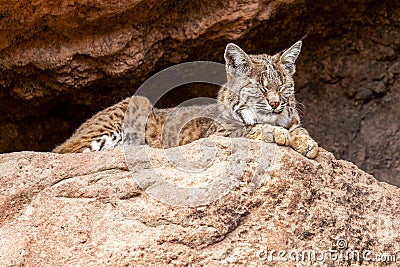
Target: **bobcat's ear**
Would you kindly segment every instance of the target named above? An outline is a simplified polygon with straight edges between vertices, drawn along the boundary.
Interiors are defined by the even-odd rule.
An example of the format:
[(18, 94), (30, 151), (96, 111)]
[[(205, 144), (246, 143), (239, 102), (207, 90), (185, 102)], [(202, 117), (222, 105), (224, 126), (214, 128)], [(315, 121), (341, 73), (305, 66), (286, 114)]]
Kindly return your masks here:
[(302, 42), (303, 41), (298, 41), (293, 45), (285, 51), (283, 53), (280, 57), (280, 63), (284, 70), (292, 76), (295, 72), (295, 62), (301, 50)]
[(239, 76), (246, 75), (250, 71), (251, 65), (251, 61), (248, 55), (238, 46), (232, 43), (229, 43), (226, 47), (224, 56), (226, 64), (226, 72), (231, 75), (234, 76)]

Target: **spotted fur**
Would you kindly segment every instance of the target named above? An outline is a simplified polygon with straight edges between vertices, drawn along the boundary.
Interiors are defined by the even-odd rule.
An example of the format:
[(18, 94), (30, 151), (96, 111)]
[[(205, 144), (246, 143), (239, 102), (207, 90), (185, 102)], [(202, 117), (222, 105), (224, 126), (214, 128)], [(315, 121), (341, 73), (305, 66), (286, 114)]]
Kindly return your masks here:
[(126, 98), (120, 102), (99, 112), (80, 126), (73, 134), (70, 138), (60, 145), (55, 148), (52, 152), (59, 153), (75, 153), (106, 150), (105, 149), (117, 146), (122, 144), (122, 124), (128, 104), (129, 104), (130, 98)]
[(98, 113), (79, 127), (73, 135), (65, 142), (52, 151), (59, 153), (100, 151), (123, 145), (136, 145), (147, 144), (154, 147), (165, 148), (183, 145), (203, 137), (207, 137), (214, 134), (232, 137), (244, 137), (276, 142), (280, 145), (289, 145), (297, 151), (310, 158), (314, 158), (318, 151), (318, 145), (300, 125), (300, 118), (296, 109), (293, 75), (295, 71), (295, 62), (300, 52), (301, 46), (301, 40), (282, 53), (271, 56), (266, 54), (258, 55), (247, 55), (241, 48), (234, 44), (228, 44), (224, 55), (226, 64), (227, 82), (221, 88), (218, 94), (217, 103), (204, 106), (183, 107), (172, 109), (155, 109), (147, 98), (136, 96), (126, 99)]

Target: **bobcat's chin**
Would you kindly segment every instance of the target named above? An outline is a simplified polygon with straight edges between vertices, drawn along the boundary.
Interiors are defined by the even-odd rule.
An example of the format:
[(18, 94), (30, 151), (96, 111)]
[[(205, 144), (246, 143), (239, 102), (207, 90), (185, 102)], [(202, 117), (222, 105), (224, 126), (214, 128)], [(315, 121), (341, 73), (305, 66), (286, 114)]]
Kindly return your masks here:
[(279, 114), (283, 112), (283, 109), (278, 109), (280, 110), (272, 110), (272, 113), (275, 114)]

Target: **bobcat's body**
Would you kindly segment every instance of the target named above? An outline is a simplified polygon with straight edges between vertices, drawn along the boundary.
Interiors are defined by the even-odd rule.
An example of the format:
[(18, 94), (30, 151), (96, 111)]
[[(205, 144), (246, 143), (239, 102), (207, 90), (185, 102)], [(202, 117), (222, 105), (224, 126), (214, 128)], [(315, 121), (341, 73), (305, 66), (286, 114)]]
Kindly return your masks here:
[(273, 141), (281, 145), (289, 145), (302, 154), (313, 159), (318, 153), (318, 146), (315, 141), (310, 138), (306, 130), (300, 126), (300, 120), (296, 107), (296, 101), (294, 95), (294, 84), (292, 76), (295, 71), (294, 63), (300, 51), (301, 45), (300, 41), (284, 52), (273, 56), (265, 55), (248, 55), (236, 45), (232, 44), (228, 45), (225, 52), (227, 83), (219, 90), (217, 103), (203, 106), (182, 107), (171, 109), (154, 109), (147, 98), (136, 96), (127, 98), (113, 106), (101, 111), (79, 127), (73, 135), (65, 142), (53, 150), (58, 153), (99, 151), (124, 144), (133, 145), (148, 144), (153, 147), (162, 148), (172, 147), (186, 144), (198, 139), (212, 135), (220, 135), (230, 137), (243, 137)]
[[(67, 153), (97, 151), (105, 150), (122, 144), (124, 138), (124, 144), (129, 143), (135, 145), (147, 144), (153, 147), (160, 148), (165, 148), (183, 145), (211, 135), (216, 134), (233, 137), (243, 136), (246, 130), (243, 124), (238, 123), (230, 124), (232, 128), (231, 132), (214, 122), (211, 118), (216, 116), (219, 107), (215, 104), (186, 107), (181, 107), (176, 110), (172, 109), (160, 109), (152, 108), (149, 100), (143, 97), (135, 96), (131, 98), (127, 98), (113, 106), (101, 111), (86, 122), (65, 142), (53, 150), (53, 152), (60, 153)], [(135, 128), (127, 128), (123, 131), (125, 112), (132, 112), (132, 118), (136, 114), (140, 114), (147, 119), (143, 124), (141, 130), (138, 124), (138, 119), (134, 118), (135, 124)], [(96, 125), (96, 127), (90, 127), (90, 125)], [(237, 132), (242, 132), (242, 134), (237, 134)], [(128, 114), (127, 119), (131, 118)]]

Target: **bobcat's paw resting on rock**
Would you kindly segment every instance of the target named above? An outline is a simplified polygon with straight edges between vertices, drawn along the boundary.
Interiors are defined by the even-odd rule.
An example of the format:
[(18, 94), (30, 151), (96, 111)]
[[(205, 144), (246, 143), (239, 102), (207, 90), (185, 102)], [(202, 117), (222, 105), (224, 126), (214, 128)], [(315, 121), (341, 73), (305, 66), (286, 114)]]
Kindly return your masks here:
[(289, 145), (295, 150), (308, 158), (313, 159), (317, 156), (318, 152), (318, 144), (310, 137), (305, 129), (300, 127), (296, 128), (294, 131), (290, 132), (286, 129), (282, 127), (269, 125), (270, 124), (258, 124), (248, 129), (246, 136), (247, 138), (255, 140), (261, 140), (267, 142), (274, 142), (278, 144), (278, 145), (289, 146)]
[(278, 127), (274, 126), (272, 129), (272, 133), (274, 138), (274, 140), (278, 145), (289, 146), (290, 142), (290, 134), (288, 130), (282, 127)]
[(290, 143), (290, 134), (287, 129), (286, 129), (282, 127), (274, 126), (267, 124), (257, 124), (250, 129), (247, 134), (247, 138), (255, 140), (261, 140), (267, 142), (274, 142), (278, 144), (279, 145), (283, 145), (288, 146)]
[(295, 150), (308, 158), (313, 159), (317, 156), (318, 152), (318, 145), (310, 136), (304, 135), (298, 135), (296, 136), (292, 136), (290, 146)]

